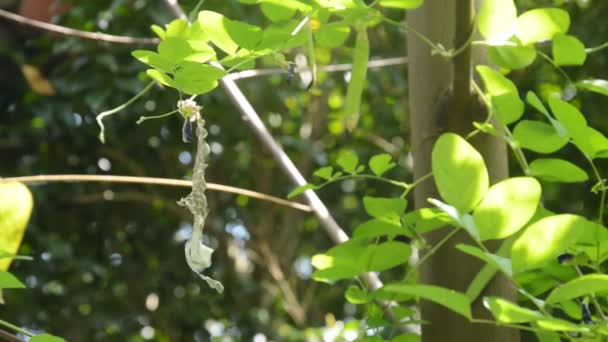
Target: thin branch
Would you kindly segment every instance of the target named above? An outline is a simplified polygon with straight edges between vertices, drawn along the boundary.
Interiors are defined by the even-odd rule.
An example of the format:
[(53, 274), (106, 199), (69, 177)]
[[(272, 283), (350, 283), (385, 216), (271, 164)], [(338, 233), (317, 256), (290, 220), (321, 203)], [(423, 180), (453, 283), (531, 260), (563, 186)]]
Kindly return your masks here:
[[(288, 73), (286, 72), (288, 71), (281, 68), (268, 68), (264, 69), (253, 69), (232, 73), (226, 77), (236, 80), (255, 77), (276, 75)], [(397, 57), (393, 58), (370, 60), (368, 64), (368, 69), (375, 69), (390, 66), (397, 66), (407, 64), (407, 57)], [(326, 72), (328, 73), (350, 71), (352, 68), (352, 64), (348, 63), (344, 64), (337, 64), (322, 66), (318, 68), (318, 72)], [(296, 69), (296, 73), (307, 72), (311, 71), (310, 67), (307, 66)]]
[[(67, 174), (63, 175), (43, 175), (14, 177), (0, 178), (0, 182), (18, 181), (24, 183), (55, 182), (103, 182), (126, 183), (151, 184), (156, 185), (182, 187), (192, 187), (192, 182), (187, 180), (147, 177), (120, 176), (112, 175), (90, 175)], [(276, 197), (245, 189), (224, 185), (212, 183), (207, 183), (208, 189), (218, 191), (237, 194), (270, 202), (307, 212), (312, 212), (313, 210), (310, 206), (286, 200)]]
[(133, 37), (112, 35), (96, 32), (91, 32), (73, 29), (32, 19), (7, 11), (0, 9), (0, 17), (9, 20), (43, 30), (68, 36), (72, 36), (106, 42), (112, 43), (127, 44), (154, 45), (159, 43), (159, 39), (155, 38), (137, 38)]
[(1, 330), (0, 328), (0, 339), (1, 341), (14, 342), (25, 342), (25, 340), (4, 330)]

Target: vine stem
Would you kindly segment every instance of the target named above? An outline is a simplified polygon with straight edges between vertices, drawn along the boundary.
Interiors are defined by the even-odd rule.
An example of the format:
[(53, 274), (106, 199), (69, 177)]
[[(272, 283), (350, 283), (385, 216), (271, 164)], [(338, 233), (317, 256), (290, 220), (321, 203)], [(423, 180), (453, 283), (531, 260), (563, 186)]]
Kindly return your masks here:
[(378, 181), (387, 183), (400, 188), (408, 189), (412, 186), (404, 182), (395, 181), (390, 179), (378, 176), (365, 174), (354, 174), (350, 175), (346, 175), (337, 177), (323, 183), (316, 187), (317, 190), (335, 182), (348, 179), (370, 179)]
[[(126, 183), (149, 184), (166, 186), (185, 187), (192, 187), (192, 181), (165, 178), (143, 177), (128, 176), (108, 175), (93, 175), (71, 174), (65, 174), (63, 175), (47, 175), (25, 176), (0, 178), (0, 183), (4, 182), (15, 181), (25, 183), (54, 182), (68, 182), (72, 183), (79, 182), (103, 182)], [(266, 201), (300, 210), (306, 212), (313, 212), (310, 206), (291, 201), (250, 190), (219, 184), (213, 183), (207, 183), (208, 188), (211, 190), (237, 194)]]
[(548, 62), (557, 70), (558, 70), (567, 81), (570, 84), (574, 83), (573, 82), (564, 70), (556, 64), (554, 60), (544, 53), (540, 51), (537, 50), (536, 53)]
[(105, 143), (105, 127), (103, 123), (103, 119), (108, 116), (116, 113), (126, 108), (146, 93), (150, 90), (155, 83), (155, 81), (151, 81), (145, 88), (133, 97), (126, 102), (119, 106), (107, 111), (100, 113), (96, 118), (97, 123), (100, 127), (100, 131), (99, 138), (102, 143)]
[(0, 326), (3, 326), (14, 331), (18, 332), (30, 337), (34, 336), (34, 334), (28, 331), (10, 323), (0, 319)]
[(447, 234), (424, 255), (412, 268), (410, 268), (404, 277), (403, 281), (406, 282), (421, 265), (429, 258), (440, 248), (462, 228), (457, 227)]

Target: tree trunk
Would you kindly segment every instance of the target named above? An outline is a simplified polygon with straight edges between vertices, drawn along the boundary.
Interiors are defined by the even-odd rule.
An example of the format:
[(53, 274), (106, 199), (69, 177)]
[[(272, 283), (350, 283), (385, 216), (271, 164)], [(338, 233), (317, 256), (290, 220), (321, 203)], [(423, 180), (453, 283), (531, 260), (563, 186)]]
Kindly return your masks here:
[[(437, 55), (431, 57), (431, 49), (409, 31), (407, 42), (409, 64), (408, 69), (410, 112), (411, 142), (414, 165), (414, 179), (419, 178), (431, 172), (431, 153), (433, 145), (441, 133), (452, 132), (465, 136), (473, 130), (472, 121), (484, 121), (485, 111), (471, 90), (472, 64), (479, 59), (468, 49), (453, 59), (447, 59)], [(473, 29), (473, 0), (425, 0), (423, 7), (407, 13), (407, 23), (431, 40), (444, 46), (457, 48), (465, 42)], [(469, 323), (465, 318), (431, 302), (421, 301), (421, 318), (432, 323), (422, 326), (422, 341), (427, 342), (470, 341), (519, 342), (519, 332), (514, 329), (508, 329), (495, 326)], [(482, 266), (481, 262), (455, 249), (454, 245), (464, 242), (471, 242), (465, 232), (456, 235), (421, 267), (421, 282), (450, 288), (464, 292)], [(469, 141), (483, 156), (488, 168), (491, 184), (508, 177), (507, 149), (504, 142), (484, 134), (479, 134)], [(516, 301), (516, 290), (504, 278), (496, 277), (481, 295), (495, 295)], [(440, 198), (431, 178), (414, 189), (414, 200), (417, 208), (428, 206), (427, 197)], [(477, 318), (489, 318), (489, 314), (479, 299), (473, 304), (473, 315)], [(431, 245), (436, 243), (446, 234), (445, 229), (427, 234), (426, 239)], [(489, 245), (490, 250), (497, 247)]]

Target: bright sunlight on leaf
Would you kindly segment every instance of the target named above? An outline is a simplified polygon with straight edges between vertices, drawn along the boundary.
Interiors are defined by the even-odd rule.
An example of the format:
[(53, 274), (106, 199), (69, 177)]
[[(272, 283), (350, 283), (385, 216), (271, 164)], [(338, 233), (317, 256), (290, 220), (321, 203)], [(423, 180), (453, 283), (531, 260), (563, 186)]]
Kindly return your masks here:
[[(0, 183), (0, 233), (0, 250), (16, 255), (20, 245), (32, 210), (33, 204), (32, 196), (28, 188), (21, 183), (13, 182)], [(0, 270), (8, 270), (10, 264), (12, 260), (4, 258), (0, 260)]]

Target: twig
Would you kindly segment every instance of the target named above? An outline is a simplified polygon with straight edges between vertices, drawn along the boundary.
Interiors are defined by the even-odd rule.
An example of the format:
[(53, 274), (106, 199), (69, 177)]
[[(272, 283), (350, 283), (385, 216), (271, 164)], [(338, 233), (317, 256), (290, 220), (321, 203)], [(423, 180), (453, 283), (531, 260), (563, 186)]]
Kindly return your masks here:
[(1, 341), (14, 342), (25, 342), (25, 340), (4, 330), (1, 330), (0, 328), (0, 339)]
[[(66, 175), (43, 175), (14, 177), (0, 178), (0, 182), (18, 181), (24, 183), (55, 182), (103, 182), (128, 183), (149, 184), (166, 186), (187, 187), (192, 187), (192, 182), (187, 180), (183, 180), (163, 178), (105, 175), (64, 174)], [(207, 183), (208, 189), (213, 190), (243, 195), (249, 197), (271, 202), (303, 211), (308, 212), (314, 211), (310, 206), (290, 201), (272, 196), (249, 190), (230, 186), (212, 183)]]
[(0, 9), (0, 17), (16, 22), (43, 30), (58, 33), (63, 35), (72, 36), (106, 42), (112, 43), (129, 44), (154, 45), (159, 43), (159, 39), (155, 38), (137, 38), (133, 37), (112, 35), (96, 32), (83, 31), (69, 28), (32, 19)]
[[(253, 69), (232, 73), (226, 77), (235, 80), (255, 77), (276, 75), (288, 73), (286, 72), (288, 71), (281, 68), (268, 68), (264, 69)], [(381, 68), (389, 66), (395, 66), (407, 64), (407, 57), (396, 57), (394, 58), (390, 58), (370, 60), (368, 64), (368, 69), (372, 69)], [(318, 68), (318, 72), (326, 72), (328, 73), (350, 71), (352, 68), (352, 64), (348, 63), (344, 64), (337, 64), (322, 66)], [(310, 71), (311, 67), (306, 66), (301, 68), (296, 69), (296, 73)]]

